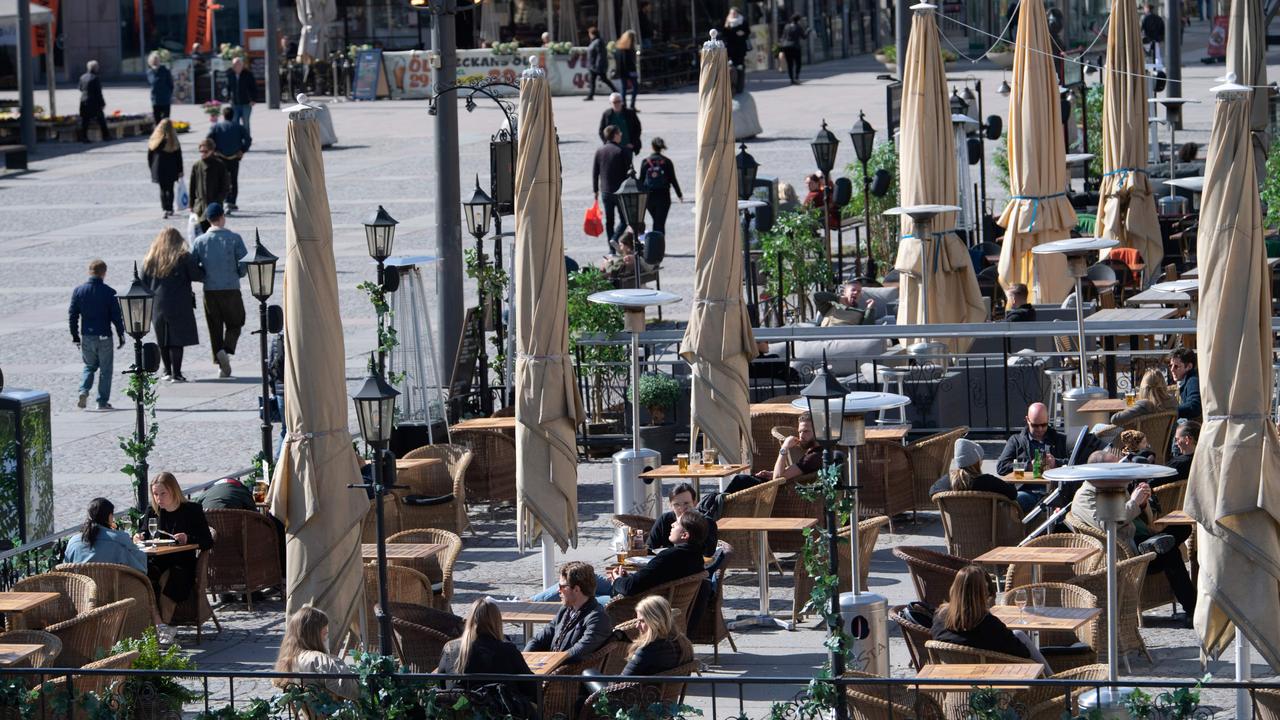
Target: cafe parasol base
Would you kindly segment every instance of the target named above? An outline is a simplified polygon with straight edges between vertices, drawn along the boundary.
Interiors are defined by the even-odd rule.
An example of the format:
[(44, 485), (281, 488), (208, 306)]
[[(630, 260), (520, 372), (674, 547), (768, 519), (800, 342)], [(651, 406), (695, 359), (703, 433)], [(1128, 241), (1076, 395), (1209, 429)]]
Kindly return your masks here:
[(757, 543), (758, 548), (757, 567), (760, 573), (759, 587), (760, 595), (760, 604), (757, 614), (741, 615), (726, 626), (731, 630), (738, 630), (761, 627), (776, 628), (791, 631), (795, 629), (795, 623), (772, 616), (769, 611), (770, 594), (769, 587), (769, 575), (768, 571), (770, 559), (769, 549), (767, 539), (767, 533), (759, 532)]
[(1093, 717), (1089, 713), (1094, 710), (1100, 711), (1098, 717), (1106, 720), (1127, 720), (1131, 717), (1124, 705), (1127, 698), (1135, 692), (1136, 688), (1130, 687), (1105, 687), (1084, 692), (1079, 698), (1079, 710), (1081, 716)]

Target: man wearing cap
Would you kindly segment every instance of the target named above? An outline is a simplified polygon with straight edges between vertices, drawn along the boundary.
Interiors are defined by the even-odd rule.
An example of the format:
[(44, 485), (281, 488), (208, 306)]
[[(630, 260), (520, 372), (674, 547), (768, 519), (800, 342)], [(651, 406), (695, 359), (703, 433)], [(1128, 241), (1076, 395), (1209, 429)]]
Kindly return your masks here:
[(220, 378), (229, 378), (231, 374), (230, 355), (234, 355), (239, 335), (245, 322), (245, 312), (240, 287), (240, 278), (245, 276), (247, 268), (243, 260), (248, 254), (241, 236), (227, 229), (224, 210), (219, 202), (208, 204), (205, 215), (210, 227), (208, 231), (196, 238), (192, 246), (192, 254), (205, 273), (204, 282), (205, 313), (214, 362), (220, 366)]

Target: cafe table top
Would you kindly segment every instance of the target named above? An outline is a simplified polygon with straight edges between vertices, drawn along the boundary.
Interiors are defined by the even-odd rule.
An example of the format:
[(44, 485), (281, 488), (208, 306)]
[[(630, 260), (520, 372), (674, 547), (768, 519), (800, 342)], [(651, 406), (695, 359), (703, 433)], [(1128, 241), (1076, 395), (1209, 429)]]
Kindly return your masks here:
[(157, 556), (190, 551), (198, 550), (198, 545), (189, 543), (185, 544), (166, 544), (156, 545), (149, 542), (145, 542), (139, 546), (147, 556)]
[(513, 623), (550, 623), (564, 605), (559, 602), (508, 601), (497, 601), (504, 622)]
[(719, 531), (751, 531), (762, 532), (785, 531), (801, 531), (816, 526), (817, 522), (816, 518), (800, 518), (778, 517), (765, 518), (749, 517), (729, 517), (718, 520), (716, 524)]
[(1095, 398), (1081, 405), (1078, 411), (1084, 413), (1103, 412), (1114, 413), (1124, 410), (1128, 407), (1124, 398)]
[(0, 612), (7, 612), (21, 613), (35, 608), (48, 602), (55, 601), (60, 597), (60, 593), (54, 592), (0, 592)]
[(1167, 525), (1195, 525), (1196, 521), (1184, 511), (1180, 510), (1176, 510), (1168, 513), (1158, 519), (1156, 522)]
[[(445, 550), (448, 545), (432, 543), (386, 543), (386, 558), (391, 559), (424, 559), (429, 558)], [(377, 545), (373, 543), (362, 544), (362, 559), (367, 560), (375, 560), (377, 556)]]
[(451, 429), (460, 430), (491, 429), (494, 430), (514, 430), (516, 425), (516, 418), (512, 416), (507, 416), (503, 417), (473, 418), (460, 421), (454, 424)]
[(1131, 306), (1154, 305), (1189, 305), (1191, 301), (1190, 295), (1185, 292), (1163, 292), (1149, 289), (1125, 299), (1125, 304)]
[[(920, 679), (955, 679), (963, 682), (953, 685), (930, 685), (921, 689), (938, 690), (968, 690), (985, 680), (1010, 681), (1039, 679), (1044, 667), (1038, 663), (1026, 663), (942, 664), (924, 664), (916, 675)], [(1019, 689), (1019, 686), (1009, 686), (1001, 685), (1001, 689)], [(1024, 689), (1030, 686), (1020, 686)]]
[(527, 651), (522, 653), (523, 657), (535, 675), (550, 675), (567, 660), (569, 653), (562, 651), (547, 651), (543, 652)]
[(682, 472), (677, 464), (667, 465), (641, 473), (638, 477), (646, 479), (720, 478), (749, 472), (751, 466), (747, 464), (734, 464), (705, 466), (700, 463), (696, 464), (690, 461), (687, 469)]
[(1073, 564), (1088, 559), (1099, 552), (1099, 548), (1080, 547), (1028, 547), (1004, 546), (995, 548), (972, 560), (976, 563), (994, 565), (1002, 565), (1014, 563), (1041, 564)]
[(42, 649), (44, 645), (38, 644), (22, 644), (0, 643), (0, 666), (11, 666), (21, 661)]
[(1015, 605), (996, 605), (991, 608), (991, 613), (1011, 629), (1039, 631), (1073, 631), (1097, 617), (1102, 611), (1098, 608), (1075, 608), (1043, 606), (1037, 609), (1028, 605), (1022, 613)]
[(1030, 469), (1026, 469), (1022, 478), (1016, 478), (1012, 472), (1001, 477), (1005, 482), (1015, 485), (1025, 484), (1028, 485), (1048, 485), (1057, 481), (1043, 477), (1037, 478), (1033, 477)]
[(1143, 322), (1169, 319), (1177, 314), (1177, 310), (1172, 308), (1155, 306), (1154, 307), (1107, 308), (1099, 310), (1085, 318), (1086, 327), (1092, 323), (1103, 322)]

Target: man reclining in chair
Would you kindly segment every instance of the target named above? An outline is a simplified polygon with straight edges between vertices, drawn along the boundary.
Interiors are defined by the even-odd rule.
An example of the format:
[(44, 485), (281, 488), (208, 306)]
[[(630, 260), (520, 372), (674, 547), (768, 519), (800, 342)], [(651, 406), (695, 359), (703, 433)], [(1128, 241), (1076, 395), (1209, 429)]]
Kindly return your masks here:
[(806, 411), (798, 417), (796, 433), (784, 439), (772, 470), (761, 470), (753, 475), (741, 474), (734, 476), (725, 488), (725, 495), (750, 488), (774, 479), (789, 479), (816, 472), (822, 467), (822, 448), (815, 442), (812, 416)]

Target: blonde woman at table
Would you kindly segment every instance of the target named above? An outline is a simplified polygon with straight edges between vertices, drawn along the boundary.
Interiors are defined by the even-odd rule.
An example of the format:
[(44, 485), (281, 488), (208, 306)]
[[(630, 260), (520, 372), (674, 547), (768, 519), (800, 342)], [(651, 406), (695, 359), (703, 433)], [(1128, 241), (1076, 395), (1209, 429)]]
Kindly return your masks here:
[[(341, 658), (333, 656), (329, 649), (329, 619), (324, 612), (309, 605), (304, 605), (289, 618), (273, 670), (278, 673), (295, 673), (299, 674), (320, 673), (329, 675), (353, 672)], [(358, 697), (359, 687), (356, 679), (342, 679), (330, 678), (310, 682), (300, 678), (274, 678), (271, 683), (277, 687), (284, 688), (301, 683), (324, 689), (336, 697), (353, 700)]]
[[(185, 500), (180, 486), (173, 473), (163, 472), (155, 476), (150, 483), (151, 503), (141, 522), (143, 531), (134, 536), (136, 541), (155, 539), (170, 539), (178, 545), (195, 544), (200, 551), (213, 547), (213, 539), (201, 505)], [(152, 582), (163, 622), (168, 623), (176, 606), (187, 599), (195, 586), (197, 555), (194, 550), (151, 556), (148, 563), (148, 575)], [(157, 518), (157, 538), (152, 537), (149, 527), (151, 518)]]
[(991, 601), (986, 573), (976, 566), (968, 566), (958, 572), (950, 588), (948, 602), (943, 604), (935, 613), (930, 635), (936, 640), (1033, 660), (1047, 666), (1044, 658), (1025, 633), (1011, 630), (989, 610)]
[(88, 515), (79, 534), (70, 539), (64, 553), (64, 562), (71, 563), (99, 562), (126, 565), (143, 573), (147, 573), (147, 559), (144, 551), (134, 544), (127, 532), (117, 529), (114, 517), (114, 505), (104, 497), (93, 498), (88, 508)]
[[(518, 648), (512, 643), (506, 641), (502, 632), (503, 621), (500, 608), (492, 598), (482, 597), (473, 603), (465, 621), (461, 637), (449, 642), (444, 646), (440, 662), (436, 672), (444, 674), (488, 674), (533, 675), (532, 671)], [(513, 683), (510, 687), (531, 702), (536, 697), (536, 684), (530, 683)], [(464, 688), (471, 689), (490, 683), (478, 681), (461, 683)]]
[(1111, 419), (1112, 424), (1121, 424), (1149, 414), (1166, 411), (1175, 411), (1178, 406), (1178, 401), (1169, 390), (1163, 373), (1159, 370), (1152, 369), (1145, 372), (1136, 391), (1137, 398), (1134, 405), (1114, 414)]
[(679, 630), (671, 607), (667, 599), (661, 596), (650, 596), (643, 599), (637, 604), (636, 613), (640, 634), (629, 650), (628, 661), (621, 675), (650, 676), (669, 671), (693, 660), (693, 649), (688, 639)]

